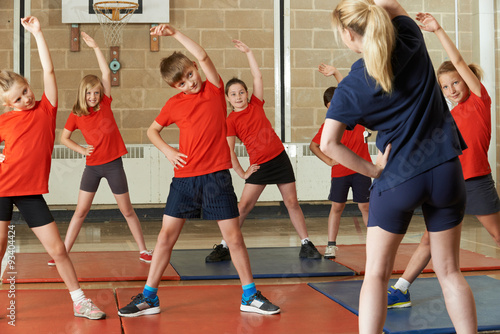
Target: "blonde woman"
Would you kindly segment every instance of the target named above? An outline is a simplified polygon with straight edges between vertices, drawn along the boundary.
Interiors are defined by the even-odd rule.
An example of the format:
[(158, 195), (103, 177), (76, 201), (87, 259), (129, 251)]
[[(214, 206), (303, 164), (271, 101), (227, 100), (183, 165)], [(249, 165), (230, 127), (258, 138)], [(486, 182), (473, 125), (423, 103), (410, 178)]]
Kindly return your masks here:
[[(375, 178), (371, 192), (366, 245), (366, 272), (360, 295), (359, 320), (359, 333), (382, 333), (387, 311), (387, 288), (397, 250), (410, 222), (414, 209), (421, 206), (429, 235), (434, 268), (442, 288), (447, 309), (457, 333), (476, 333), (477, 319), (473, 295), (458, 266), (460, 236), (466, 196), (462, 170), (458, 157), (466, 147), (442, 96), (420, 29), (396, 0), (342, 0), (333, 12), (333, 23), (346, 47), (364, 56), (354, 63), (349, 74), (339, 84), (328, 111), (320, 146), (323, 152), (341, 164), (362, 174)], [(376, 144), (381, 152), (376, 164), (364, 160), (345, 147), (340, 141), (345, 129), (352, 129), (357, 123), (378, 131)]]

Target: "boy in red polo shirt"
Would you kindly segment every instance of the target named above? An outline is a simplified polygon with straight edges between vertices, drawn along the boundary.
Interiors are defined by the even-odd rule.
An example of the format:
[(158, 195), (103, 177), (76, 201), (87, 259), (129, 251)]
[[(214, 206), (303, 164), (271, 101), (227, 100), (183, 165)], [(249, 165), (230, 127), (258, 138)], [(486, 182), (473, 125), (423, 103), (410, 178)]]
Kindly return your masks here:
[[(163, 79), (172, 87), (182, 92), (169, 99), (147, 132), (149, 139), (167, 158), (172, 164), (175, 170), (164, 212), (162, 228), (159, 234), (146, 284), (142, 293), (134, 297), (131, 303), (119, 310), (118, 315), (126, 317), (133, 317), (150, 314), (156, 314), (160, 312), (157, 290), (161, 277), (169, 262), (172, 250), (187, 218), (199, 218), (203, 208), (203, 219), (217, 220), (222, 234), (227, 241), (233, 255), (233, 263), (239, 275), (243, 288), (243, 293), (240, 311), (264, 314), (275, 314), (280, 312), (280, 308), (272, 304), (257, 290), (253, 281), (248, 254), (239, 225), (237, 201), (229, 171), (231, 167), (231, 159), (226, 137), (226, 111), (223, 82), (210, 58), (202, 47), (168, 24), (163, 24), (151, 29), (151, 35), (171, 36), (180, 42), (198, 61), (206, 77), (206, 81), (202, 81), (197, 64), (182, 54), (177, 52), (162, 60), (160, 67)], [(179, 150), (167, 144), (160, 135), (161, 129), (175, 123), (180, 129)]]

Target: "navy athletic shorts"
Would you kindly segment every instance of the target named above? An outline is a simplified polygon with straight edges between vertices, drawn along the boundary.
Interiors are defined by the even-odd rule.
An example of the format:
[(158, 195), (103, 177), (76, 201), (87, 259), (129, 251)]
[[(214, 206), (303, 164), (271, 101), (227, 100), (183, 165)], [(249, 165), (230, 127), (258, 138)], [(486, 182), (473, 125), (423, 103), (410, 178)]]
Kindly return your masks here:
[(496, 213), (500, 211), (500, 202), (491, 173), (487, 175), (468, 179), (465, 182), (467, 194), (467, 198), (465, 212), (466, 214), (475, 215), (487, 215)]
[(232, 183), (231, 175), (228, 169), (200, 176), (180, 178), (173, 178), (170, 187), (169, 193), (164, 211), (165, 215), (178, 218), (200, 218), (203, 209), (203, 219), (210, 220), (223, 220), (235, 218), (239, 216), (237, 200)]
[(398, 234), (405, 234), (414, 211), (417, 207), (421, 206), (428, 232), (434, 232), (443, 231), (454, 227), (462, 222), (464, 215), (466, 198), (465, 183), (459, 159), (455, 158), (414, 177), (391, 189), (381, 192), (377, 191), (377, 183), (372, 187), (370, 199), (368, 226), (378, 226), (387, 231)]
[(338, 203), (345, 203), (347, 200), (349, 189), (352, 188), (353, 194), (353, 201), (357, 203), (365, 203), (369, 202), (371, 182), (371, 178), (358, 173), (353, 174), (341, 177), (333, 177), (331, 180), (331, 184), (330, 193), (328, 199), (331, 201)]
[(40, 227), (55, 221), (42, 195), (29, 195), (26, 196), (0, 197), (0, 221), (12, 221), (13, 207), (15, 204), (30, 228)]

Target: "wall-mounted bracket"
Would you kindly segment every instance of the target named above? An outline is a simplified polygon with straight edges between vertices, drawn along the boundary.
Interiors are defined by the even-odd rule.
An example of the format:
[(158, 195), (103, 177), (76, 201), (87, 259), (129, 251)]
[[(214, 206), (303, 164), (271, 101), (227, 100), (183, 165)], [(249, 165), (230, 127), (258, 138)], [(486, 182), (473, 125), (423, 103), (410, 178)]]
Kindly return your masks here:
[(79, 24), (71, 24), (71, 36), (70, 47), (70, 51), (75, 52), (81, 51), (80, 50), (80, 33)]
[(119, 71), (121, 67), (121, 65), (119, 61), (119, 47), (117, 46), (113, 46), (111, 47), (110, 48), (110, 55), (111, 61), (109, 65), (110, 68), (112, 72), (111, 75), (111, 86), (119, 86), (120, 82)]
[[(150, 35), (150, 51), (153, 52), (158, 52), (159, 50), (159, 36), (154, 35)], [(151, 28), (152, 28), (159, 25), (157, 24), (151, 24)]]

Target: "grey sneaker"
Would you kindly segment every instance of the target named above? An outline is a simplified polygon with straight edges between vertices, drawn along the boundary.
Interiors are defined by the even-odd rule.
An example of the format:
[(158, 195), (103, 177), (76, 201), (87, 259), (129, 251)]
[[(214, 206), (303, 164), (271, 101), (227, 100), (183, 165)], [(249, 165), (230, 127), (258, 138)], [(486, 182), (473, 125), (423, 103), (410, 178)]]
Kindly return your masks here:
[(319, 259), (323, 258), (322, 257), (322, 256), (311, 241), (309, 241), (305, 244), (301, 244), (301, 249), (299, 255), (300, 258)]
[(74, 315), (77, 317), (82, 317), (94, 320), (104, 319), (107, 315), (99, 309), (90, 299), (86, 298), (84, 300), (79, 303), (73, 303)]
[(332, 259), (336, 257), (336, 253), (338, 249), (338, 247), (334, 246), (327, 246), (325, 250), (324, 258), (327, 259)]
[(230, 261), (231, 259), (230, 253), (228, 248), (223, 247), (223, 246), (224, 245), (220, 244), (218, 245), (214, 245), (213, 250), (206, 258), (205, 261), (208, 263), (218, 262), (225, 261)]
[(280, 313), (280, 308), (270, 302), (267, 298), (262, 295), (260, 291), (258, 291), (247, 300), (242, 296), (242, 302), (240, 308), (241, 311), (248, 312), (270, 315)]

